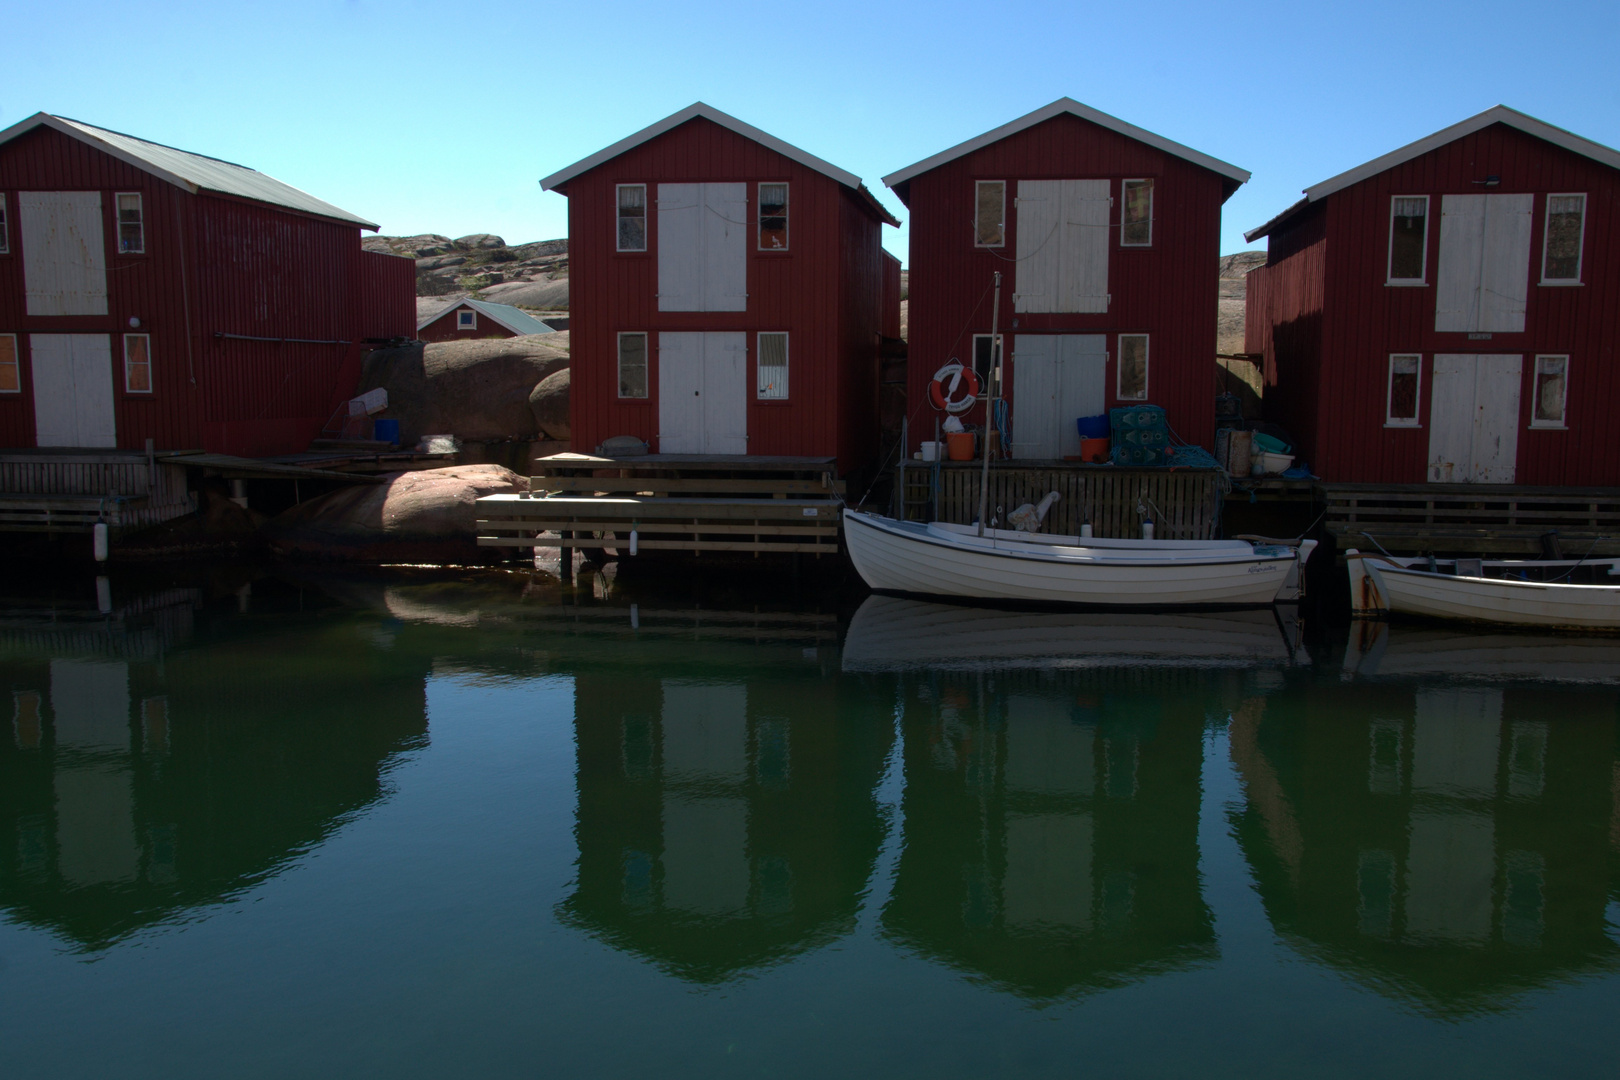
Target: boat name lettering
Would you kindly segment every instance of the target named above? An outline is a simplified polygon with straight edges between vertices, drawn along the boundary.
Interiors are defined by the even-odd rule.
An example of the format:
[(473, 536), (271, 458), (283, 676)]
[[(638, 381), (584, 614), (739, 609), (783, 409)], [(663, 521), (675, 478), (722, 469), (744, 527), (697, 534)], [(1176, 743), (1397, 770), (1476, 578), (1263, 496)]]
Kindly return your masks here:
[(1264, 564), (1257, 564), (1251, 565), (1248, 569), (1248, 573), (1266, 573), (1275, 571), (1278, 565), (1274, 563), (1266, 563)]

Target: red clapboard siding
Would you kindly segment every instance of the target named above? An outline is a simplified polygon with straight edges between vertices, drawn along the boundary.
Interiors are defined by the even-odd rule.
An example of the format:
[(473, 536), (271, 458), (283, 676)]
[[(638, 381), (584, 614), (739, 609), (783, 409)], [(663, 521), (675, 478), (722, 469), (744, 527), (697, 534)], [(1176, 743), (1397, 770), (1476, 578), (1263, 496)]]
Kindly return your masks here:
[[(909, 179), (901, 193), (910, 210), (909, 364), (908, 395), (913, 447), (931, 435), (935, 414), (928, 404), (927, 388), (934, 372), (949, 359), (969, 360), (973, 335), (990, 333), (993, 274), (1003, 272), (999, 326), (1003, 334), (1035, 331), (1108, 334), (1108, 401), (1115, 404), (1118, 333), (1150, 334), (1149, 401), (1165, 408), (1172, 426), (1184, 440), (1208, 446), (1212, 442), (1219, 236), (1224, 177), (1205, 168), (1077, 116), (1058, 115)], [(1018, 179), (1109, 179), (1114, 200), (1113, 219), (1118, 222), (1122, 179), (1155, 179), (1153, 241), (1147, 248), (1123, 248), (1111, 236), (1109, 262), (1110, 310), (1101, 314), (1014, 314), (1018, 215), (1014, 204)], [(974, 247), (975, 183), (978, 179), (1008, 182), (1006, 245), (998, 250)], [(1005, 370), (1007, 396), (1012, 397), (1012, 363)], [(982, 409), (976, 407), (964, 419), (982, 423)], [(1015, 427), (1017, 402), (1011, 402)]]
[[(0, 446), (33, 446), (35, 438), (28, 342), (29, 333), (111, 334), (118, 446), (139, 450), (151, 438), (159, 449), (200, 448), (223, 452), (262, 454), (301, 451), (356, 382), (363, 337), (407, 336), (414, 331), (414, 265), (360, 251), (358, 227), (231, 197), (191, 193), (48, 127), (38, 127), (0, 147), (0, 190), (6, 198), (12, 251), (0, 257), (0, 332), (17, 332), (23, 363), (23, 393), (0, 396)], [(28, 316), (18, 214), (18, 191), (100, 191), (107, 256), (108, 312), (107, 316)], [(121, 338), (134, 318), (151, 338), (153, 392), (137, 394), (124, 391)], [(146, 254), (117, 254), (116, 193), (142, 193)], [(326, 340), (345, 344), (313, 345), (227, 341), (219, 333)]]
[[(1615, 342), (1620, 329), (1620, 252), (1613, 243), (1620, 200), (1620, 171), (1497, 122), (1327, 196), (1270, 235), (1271, 253), (1262, 278), (1269, 296), (1265, 329), (1251, 331), (1251, 344), (1260, 341), (1277, 384), (1266, 389), (1267, 415), (1294, 431), (1318, 476), (1338, 482), (1419, 483), (1426, 481), (1433, 360), (1437, 352), (1523, 355), (1516, 483), (1535, 485), (1602, 486), (1620, 484), (1620, 456), (1612, 451), (1612, 417), (1620, 401)], [(1487, 175), (1500, 178), (1489, 192), (1534, 194), (1526, 330), (1522, 333), (1494, 333), (1488, 341), (1433, 330), (1442, 196), (1481, 192)], [(1540, 286), (1539, 282), (1547, 194), (1587, 192), (1582, 281), (1579, 287)], [(1422, 288), (1386, 286), (1390, 200), (1395, 195), (1430, 195), (1427, 282)], [(1569, 354), (1567, 431), (1530, 429), (1534, 357), (1541, 353)], [(1398, 352), (1423, 354), (1419, 428), (1385, 427), (1388, 356)], [(1315, 314), (1278, 298), (1313, 294), (1320, 300)]]
[(458, 328), (457, 312), (463, 309), (463, 305), (456, 304), (416, 332), (417, 339), (426, 342), (440, 342), (509, 338), (518, 335), (482, 313), (477, 313), (475, 329), (467, 330)]
[[(559, 186), (569, 199), (571, 319), (571, 419), (574, 448), (588, 452), (613, 435), (634, 435), (657, 447), (658, 393), (657, 335), (661, 331), (747, 331), (749, 455), (837, 455), (841, 471), (856, 466), (876, 435), (876, 346), (881, 327), (880, 225), (841, 183), (701, 116), (636, 146)], [(746, 312), (659, 312), (657, 304), (657, 185), (661, 182), (747, 182), (751, 221), (757, 210), (759, 181), (790, 184), (789, 250), (759, 252), (752, 226), (748, 241)], [(756, 332), (785, 330), (790, 336), (789, 399), (761, 402), (754, 397)], [(648, 252), (616, 252), (617, 184), (648, 184)], [(649, 399), (620, 400), (617, 382), (617, 334), (636, 330), (649, 334)]]

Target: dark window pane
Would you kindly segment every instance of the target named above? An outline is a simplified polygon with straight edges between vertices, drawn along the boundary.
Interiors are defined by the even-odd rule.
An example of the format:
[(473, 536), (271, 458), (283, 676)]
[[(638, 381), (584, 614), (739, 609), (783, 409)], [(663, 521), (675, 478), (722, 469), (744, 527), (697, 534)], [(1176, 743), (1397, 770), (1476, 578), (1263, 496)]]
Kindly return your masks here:
[(626, 334), (619, 337), (619, 396), (625, 398), (644, 398), (648, 397), (647, 384), (647, 360), (646, 356), (647, 340), (645, 334)]
[(976, 190), (976, 243), (981, 246), (1001, 246), (1004, 242), (1005, 183), (998, 181), (988, 182), (978, 182)]
[(1121, 240), (1122, 244), (1136, 246), (1149, 245), (1151, 240), (1153, 180), (1125, 181)]
[(1579, 274), (1584, 212), (1584, 196), (1550, 196), (1543, 276), (1546, 280), (1576, 280)]
[(1118, 397), (1123, 400), (1146, 400), (1147, 394), (1148, 338), (1143, 335), (1122, 335), (1119, 340), (1119, 350)]
[(759, 248), (763, 250), (782, 250), (788, 248), (788, 184), (760, 184), (760, 188)]
[(1427, 200), (1419, 198), (1397, 198), (1394, 202), (1391, 232), (1389, 279), (1397, 281), (1416, 281), (1423, 279), (1427, 213)]
[(1563, 358), (1544, 357), (1537, 360), (1537, 373), (1535, 420), (1542, 423), (1563, 424), (1565, 416), (1566, 362)]

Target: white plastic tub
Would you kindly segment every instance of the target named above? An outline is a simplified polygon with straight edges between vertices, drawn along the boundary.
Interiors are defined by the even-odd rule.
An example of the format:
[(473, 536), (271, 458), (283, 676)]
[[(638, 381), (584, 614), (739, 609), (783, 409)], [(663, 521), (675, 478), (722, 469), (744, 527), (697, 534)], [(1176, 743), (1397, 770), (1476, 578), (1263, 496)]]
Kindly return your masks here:
[(1289, 454), (1279, 454), (1256, 449), (1253, 453), (1253, 470), (1256, 474), (1267, 475), (1279, 475), (1291, 467), (1296, 456)]

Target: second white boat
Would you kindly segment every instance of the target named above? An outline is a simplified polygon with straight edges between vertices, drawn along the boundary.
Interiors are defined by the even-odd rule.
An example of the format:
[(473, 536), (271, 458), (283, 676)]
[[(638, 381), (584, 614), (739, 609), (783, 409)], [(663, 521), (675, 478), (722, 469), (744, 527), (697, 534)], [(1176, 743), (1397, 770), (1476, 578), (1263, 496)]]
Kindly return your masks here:
[(929, 596), (1136, 608), (1180, 608), (1267, 606), (1296, 581), (1316, 542), (1307, 540), (1295, 547), (1235, 540), (1184, 541), (1111, 539), (1045, 535), (990, 529), (980, 537), (975, 527), (937, 523), (903, 522), (847, 508), (844, 513), (845, 539), (852, 561), (867, 584), (875, 590)]

